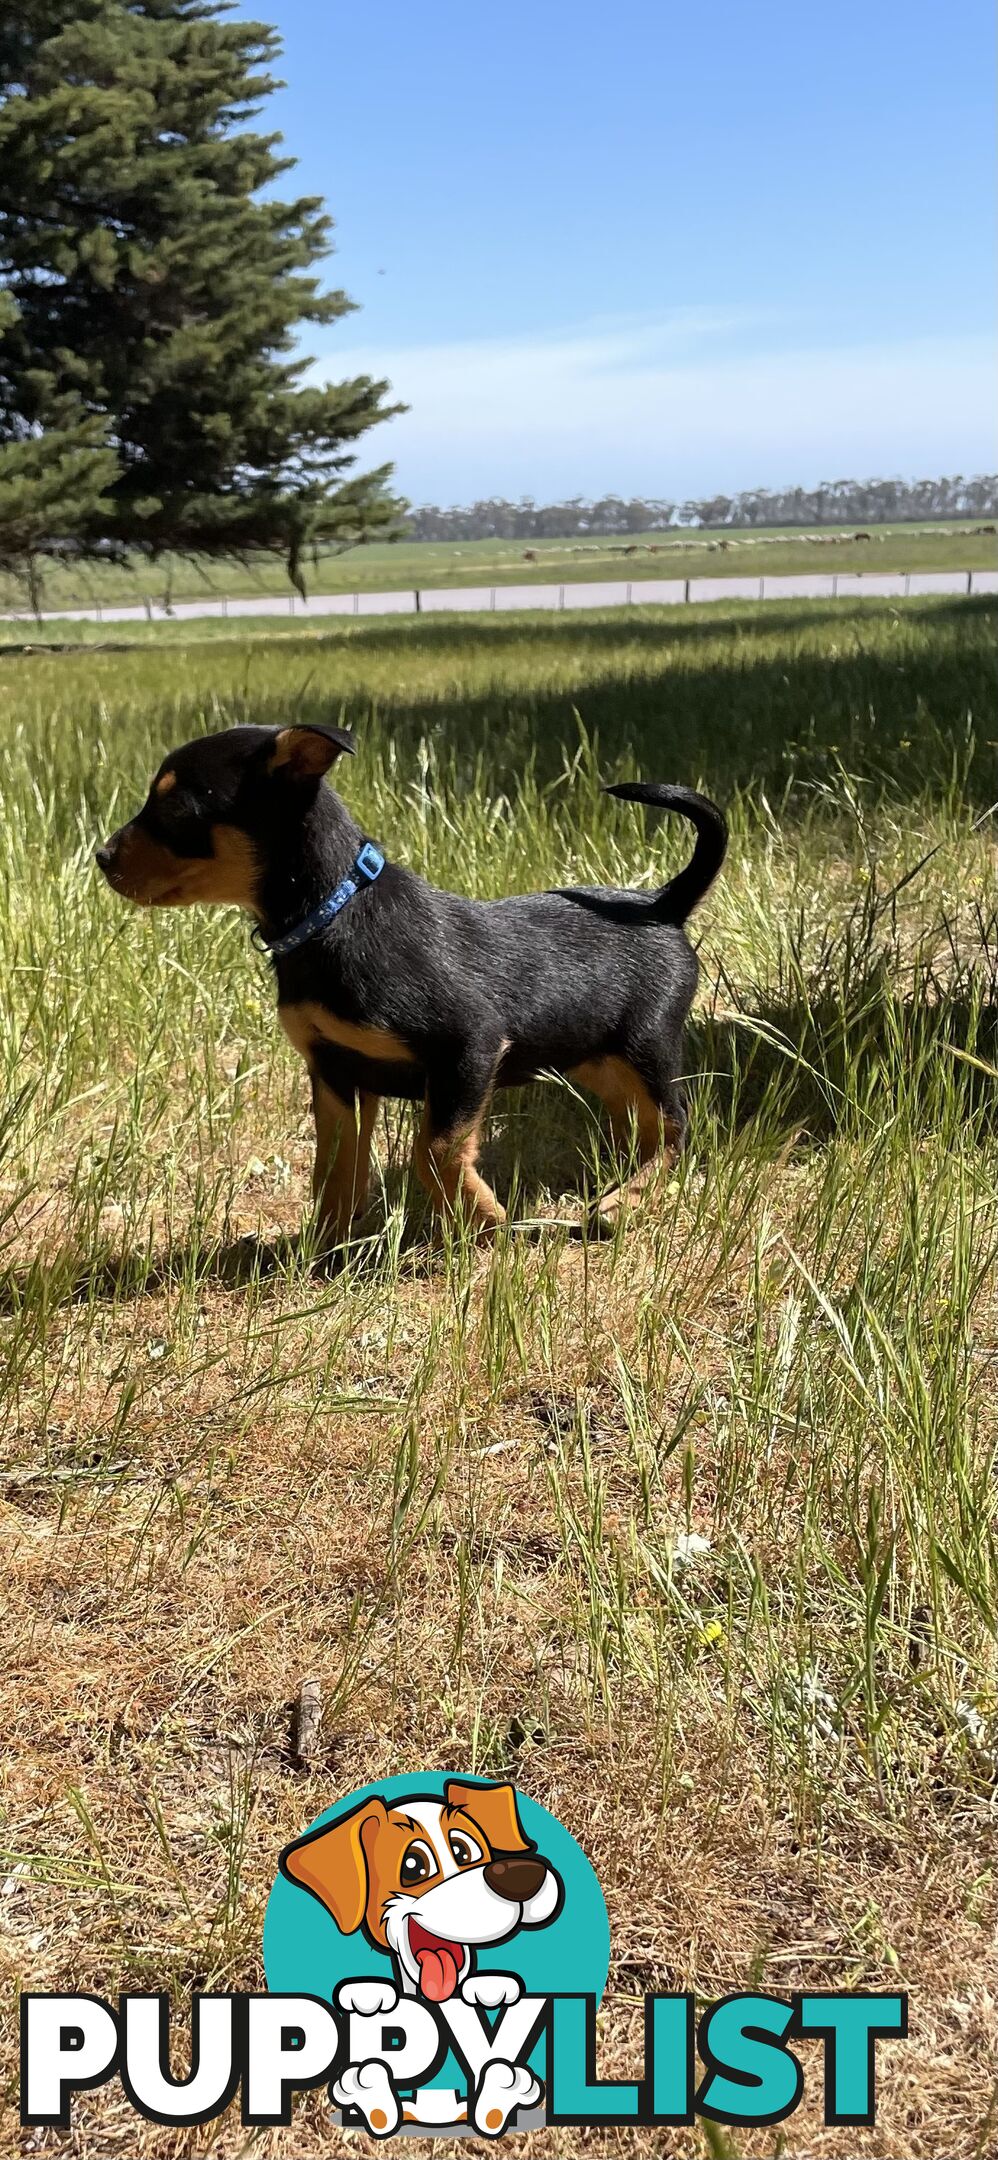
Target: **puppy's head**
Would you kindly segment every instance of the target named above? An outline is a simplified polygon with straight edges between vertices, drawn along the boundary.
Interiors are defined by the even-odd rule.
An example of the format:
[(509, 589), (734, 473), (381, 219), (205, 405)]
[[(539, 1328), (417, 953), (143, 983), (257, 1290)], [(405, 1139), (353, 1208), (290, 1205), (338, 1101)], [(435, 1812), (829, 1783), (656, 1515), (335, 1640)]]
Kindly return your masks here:
[(390, 1807), (374, 1796), (344, 1817), (294, 1843), (281, 1856), (281, 1872), (319, 1898), (345, 1935), (362, 1929), (371, 1943), (395, 1956), (405, 1986), (436, 2001), (448, 1999), (470, 1969), (473, 1946), (504, 1941), (520, 1927), (546, 1925), (560, 1908), (562, 1885), (521, 1829), (512, 1785), (477, 1786), (450, 1779), (442, 1798), (417, 1796)]
[(354, 748), (349, 730), (312, 723), (283, 729), (246, 726), (211, 735), (172, 752), (162, 763), (140, 811), (96, 850), (96, 861), (111, 887), (124, 898), (144, 906), (173, 906), (205, 901), (254, 907), (258, 880), (274, 839), (307, 810), (326, 771), (338, 755)]

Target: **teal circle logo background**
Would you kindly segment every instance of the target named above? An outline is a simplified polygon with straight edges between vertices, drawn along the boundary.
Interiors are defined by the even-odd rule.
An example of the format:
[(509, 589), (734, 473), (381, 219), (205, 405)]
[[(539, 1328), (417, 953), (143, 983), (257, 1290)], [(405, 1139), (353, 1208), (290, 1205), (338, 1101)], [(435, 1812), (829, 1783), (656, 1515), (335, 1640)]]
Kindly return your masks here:
[[(607, 1981), (610, 1945), (608, 1915), (598, 1878), (580, 1846), (554, 1815), (515, 1788), (517, 1809), (525, 1834), (559, 1876), (564, 1892), (561, 1908), (550, 1924), (520, 1929), (504, 1941), (476, 1949), (476, 1970), (515, 1973), (528, 1994), (591, 1994), (600, 2000)], [(389, 1957), (371, 1945), (361, 1931), (344, 1936), (330, 1914), (309, 1891), (278, 1874), (269, 1898), (264, 1922), (263, 1949), (266, 1983), (271, 1992), (308, 1993), (330, 2002), (339, 1983), (347, 1978), (390, 1977), (394, 1969)], [(307, 1830), (325, 1827), (370, 1798), (380, 1796), (389, 1807), (416, 1797), (442, 1798), (448, 1781), (465, 1773), (452, 1772), (384, 1778), (359, 1788), (316, 1817)], [(487, 1788), (494, 1780), (470, 1777), (466, 1782)]]

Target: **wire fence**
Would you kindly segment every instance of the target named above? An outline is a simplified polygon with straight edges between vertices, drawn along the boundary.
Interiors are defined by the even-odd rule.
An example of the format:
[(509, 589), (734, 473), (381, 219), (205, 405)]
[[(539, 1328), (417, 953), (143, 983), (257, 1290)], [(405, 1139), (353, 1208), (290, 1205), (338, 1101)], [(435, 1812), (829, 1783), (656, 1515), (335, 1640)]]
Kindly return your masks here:
[(303, 599), (298, 594), (225, 597), (131, 605), (93, 603), (34, 614), (24, 611), (2, 615), (0, 620), (26, 622), (78, 621), (112, 623), (217, 618), (289, 617), (299, 619), (410, 614), (604, 609), (619, 606), (677, 605), (731, 601), (819, 600), (870, 598), (905, 598), (918, 595), (972, 596), (998, 593), (998, 571), (961, 571), (880, 573), (838, 572), (789, 575), (531, 584), (320, 594)]

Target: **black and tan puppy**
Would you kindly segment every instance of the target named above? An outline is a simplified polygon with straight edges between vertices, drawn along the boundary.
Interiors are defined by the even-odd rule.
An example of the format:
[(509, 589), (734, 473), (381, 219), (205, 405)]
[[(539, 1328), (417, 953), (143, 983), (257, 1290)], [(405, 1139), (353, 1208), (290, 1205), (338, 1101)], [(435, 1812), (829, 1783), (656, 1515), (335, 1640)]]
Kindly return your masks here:
[[(354, 748), (348, 733), (330, 724), (282, 727), (243, 726), (188, 744), (167, 756), (138, 815), (96, 851), (98, 863), (115, 892), (138, 904), (161, 906), (207, 901), (239, 904), (255, 915), (258, 941), (272, 952), (281, 1024), (310, 1069), (316, 1133), (314, 1191), (326, 1242), (343, 1239), (365, 1198), (373, 1123), (380, 1096), (412, 1098), (424, 1105), (415, 1151), (416, 1171), (439, 1210), (461, 1209), (483, 1233), (503, 1221), (503, 1210), (476, 1167), (482, 1123), (493, 1091), (552, 1070), (569, 1076), (604, 1100), (622, 1149), (633, 1147), (646, 1175), (661, 1150), (678, 1150), (686, 1123), (680, 1080), (683, 1029), (696, 985), (698, 963), (681, 927), (720, 869), (728, 837), (722, 812), (703, 796), (680, 788), (626, 782), (609, 793), (683, 813), (698, 832), (691, 862), (657, 894), (575, 887), (482, 903), (432, 888), (404, 867), (384, 860), (322, 778), (339, 754)], [(611, 1213), (622, 1187), (602, 1202)]]

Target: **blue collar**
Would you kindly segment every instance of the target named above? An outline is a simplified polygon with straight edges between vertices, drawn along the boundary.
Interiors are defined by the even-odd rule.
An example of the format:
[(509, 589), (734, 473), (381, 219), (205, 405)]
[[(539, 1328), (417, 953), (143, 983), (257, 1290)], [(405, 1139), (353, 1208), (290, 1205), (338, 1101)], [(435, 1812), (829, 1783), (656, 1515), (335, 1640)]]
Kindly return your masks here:
[(267, 939), (257, 925), (252, 932), (253, 941), (273, 959), (286, 955), (310, 940), (332, 920), (359, 890), (361, 883), (372, 883), (381, 875), (386, 859), (372, 842), (366, 842), (358, 853), (353, 870), (312, 912), (287, 932), (275, 939)]

